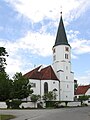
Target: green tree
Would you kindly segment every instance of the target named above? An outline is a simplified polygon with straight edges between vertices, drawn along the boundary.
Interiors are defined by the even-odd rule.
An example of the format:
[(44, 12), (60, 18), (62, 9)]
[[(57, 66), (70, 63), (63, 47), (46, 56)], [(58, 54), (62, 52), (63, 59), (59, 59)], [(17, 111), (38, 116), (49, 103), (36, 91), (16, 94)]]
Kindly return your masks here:
[(42, 97), (46, 104), (46, 107), (54, 107), (57, 94), (56, 96), (56, 93), (53, 91), (49, 91), (49, 92), (44, 94)]
[(34, 102), (34, 109), (35, 107), (36, 102), (40, 99), (40, 95), (38, 95), (32, 94), (31, 97), (31, 101)]
[(7, 65), (6, 62), (6, 57), (8, 57), (8, 53), (7, 53), (5, 48), (4, 47), (0, 47), (0, 72), (5, 72), (5, 65)]
[(11, 95), (14, 96), (12, 97), (16, 99), (20, 99), (27, 98), (33, 91), (31, 89), (31, 85), (29, 83), (29, 79), (24, 77), (21, 72), (20, 73), (16, 73), (13, 78), (14, 82), (13, 80), (13, 89)]
[(10, 91), (12, 90), (10, 90), (12, 85), (12, 81), (10, 80), (9, 79), (9, 75), (8, 77), (7, 73), (3, 72), (0, 72), (0, 101), (4, 101), (8, 99), (9, 99), (10, 95)]
[(48, 101), (56, 100), (56, 94), (51, 91), (50, 91), (42, 96), (43, 100)]
[(6, 62), (6, 57), (8, 57), (8, 53), (7, 53), (5, 48), (4, 47), (0, 47), (0, 101), (4, 101), (8, 99), (9, 99), (10, 95), (10, 91), (12, 90), (10, 90), (12, 87), (11, 88), (12, 84), (12, 80), (9, 79), (9, 77), (5, 71), (5, 66), (7, 65)]

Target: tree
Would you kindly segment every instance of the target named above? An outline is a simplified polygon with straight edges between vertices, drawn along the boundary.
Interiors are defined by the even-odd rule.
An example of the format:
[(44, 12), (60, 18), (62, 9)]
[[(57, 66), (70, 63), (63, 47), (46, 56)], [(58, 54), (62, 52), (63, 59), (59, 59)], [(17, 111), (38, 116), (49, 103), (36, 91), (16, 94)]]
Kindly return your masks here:
[(12, 81), (8, 79), (10, 78), (9, 77), (6, 72), (0, 72), (0, 101), (4, 101), (8, 99), (9, 99), (10, 95), (10, 91), (12, 90), (10, 90), (12, 85)]
[(46, 104), (46, 107), (54, 107), (55, 102), (57, 94), (56, 96), (56, 93), (53, 91), (49, 91), (49, 92), (44, 94), (42, 97)]
[(35, 103), (40, 99), (40, 95), (38, 95), (32, 94), (31, 97), (31, 101), (34, 102), (34, 109), (35, 107)]
[(7, 53), (5, 48), (4, 47), (0, 47), (0, 101), (4, 101), (8, 99), (9, 99), (10, 95), (10, 90), (12, 87), (11, 88), (12, 84), (12, 80), (9, 79), (9, 77), (5, 71), (5, 65), (7, 65), (6, 62), (6, 57), (8, 57), (8, 53)]
[(56, 94), (51, 91), (48, 91), (50, 92), (46, 93), (42, 96), (43, 100), (47, 101), (51, 101), (56, 99)]
[(0, 47), (0, 72), (5, 72), (5, 65), (7, 65), (6, 62), (6, 58), (4, 57), (8, 57), (8, 53), (7, 53), (5, 48), (4, 47)]
[(27, 98), (33, 91), (31, 89), (31, 85), (29, 83), (29, 79), (24, 77), (21, 72), (20, 73), (16, 73), (13, 78), (14, 82), (13, 80), (13, 89), (11, 94), (14, 96), (12, 97), (16, 99), (20, 99)]

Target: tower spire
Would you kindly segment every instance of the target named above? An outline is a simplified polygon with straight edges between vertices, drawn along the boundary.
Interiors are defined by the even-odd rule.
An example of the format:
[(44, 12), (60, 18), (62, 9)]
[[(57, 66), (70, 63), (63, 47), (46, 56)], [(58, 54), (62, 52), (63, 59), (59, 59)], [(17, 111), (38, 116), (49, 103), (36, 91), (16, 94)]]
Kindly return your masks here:
[(57, 33), (55, 44), (54, 46), (61, 45), (69, 45), (70, 46), (68, 43), (68, 42), (65, 30), (62, 17), (62, 11), (59, 13), (61, 14), (60, 21)]

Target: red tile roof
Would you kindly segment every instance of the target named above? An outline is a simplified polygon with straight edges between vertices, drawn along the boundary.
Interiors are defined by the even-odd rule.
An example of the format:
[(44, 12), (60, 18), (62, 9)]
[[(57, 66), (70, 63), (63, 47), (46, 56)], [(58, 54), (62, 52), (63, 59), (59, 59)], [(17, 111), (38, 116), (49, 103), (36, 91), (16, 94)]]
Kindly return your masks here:
[(40, 79), (40, 72), (37, 70), (39, 70), (41, 66), (38, 67), (23, 75), (23, 76), (27, 78), (34, 79)]
[(58, 80), (58, 79), (55, 74), (51, 66), (47, 66), (47, 67), (42, 69), (41, 72), (42, 76), (42, 80)]
[(58, 79), (55, 74), (51, 66), (46, 66), (48, 67), (42, 68), (40, 71), (41, 66), (38, 67), (32, 70), (24, 75), (25, 77), (31, 79), (44, 80), (58, 80)]
[(75, 95), (84, 94), (85, 94), (90, 87), (90, 85), (86, 85), (84, 86), (78, 86), (77, 90), (75, 91)]

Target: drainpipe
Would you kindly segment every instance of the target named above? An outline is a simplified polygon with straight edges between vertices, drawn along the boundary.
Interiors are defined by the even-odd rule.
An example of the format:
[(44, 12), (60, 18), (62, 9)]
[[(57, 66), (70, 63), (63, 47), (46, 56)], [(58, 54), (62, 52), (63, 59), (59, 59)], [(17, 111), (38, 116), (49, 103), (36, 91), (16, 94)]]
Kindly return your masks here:
[(59, 102), (60, 100), (60, 80), (59, 82)]

